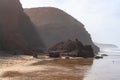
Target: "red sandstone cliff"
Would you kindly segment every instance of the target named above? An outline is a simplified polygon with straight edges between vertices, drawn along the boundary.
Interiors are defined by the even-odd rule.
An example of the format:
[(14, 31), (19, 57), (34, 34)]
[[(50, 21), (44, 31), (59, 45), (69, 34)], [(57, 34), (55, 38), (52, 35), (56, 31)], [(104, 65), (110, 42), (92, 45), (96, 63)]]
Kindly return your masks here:
[(34, 8), (28, 9), (24, 9), (25, 12), (30, 18), (35, 25), (45, 44), (48, 49), (50, 47), (61, 41), (64, 41), (69, 39), (73, 40), (77, 38), (85, 45), (92, 45), (92, 48), (93, 46), (95, 52), (98, 52), (99, 50), (100, 49), (96, 46), (94, 44), (92, 41), (90, 34), (87, 32), (83, 24), (68, 14), (61, 10), (56, 8), (48, 7), (42, 7), (38, 8)]
[[(25, 9), (24, 8), (25, 12), (24, 14), (23, 9), (19, 1), (20, 0), (0, 0), (0, 49), (9, 50), (22, 50), (36, 48), (44, 48), (46, 46), (47, 49), (52, 46), (58, 42), (63, 41), (70, 39), (72, 40), (77, 38), (85, 45), (92, 45), (92, 48), (93, 46), (95, 52), (99, 52), (99, 48), (93, 44), (90, 35), (86, 30), (84, 27), (85, 26), (74, 18), (63, 11), (56, 8), (49, 8), (51, 7), (41, 8)], [(45, 46), (44, 45), (45, 43)]]
[(8, 50), (22, 50), (30, 48), (36, 48), (36, 47), (38, 48), (42, 46), (43, 48), (43, 43), (41, 42), (40, 37), (37, 32), (34, 26), (27, 15), (23, 12), (23, 9), (19, 1), (20, 0), (0, 0), (0, 45), (1, 49)]

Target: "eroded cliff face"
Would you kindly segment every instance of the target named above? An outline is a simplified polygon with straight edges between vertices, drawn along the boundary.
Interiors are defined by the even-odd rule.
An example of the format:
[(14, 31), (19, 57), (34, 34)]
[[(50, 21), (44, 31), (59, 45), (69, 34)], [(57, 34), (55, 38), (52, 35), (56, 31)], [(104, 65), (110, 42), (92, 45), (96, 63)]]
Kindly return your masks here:
[(20, 4), (19, 0), (0, 0), (0, 49), (9, 50), (21, 50), (30, 49), (35, 48), (33, 49), (45, 48), (45, 45), (47, 49), (57, 43), (61, 41), (64, 41), (70, 39), (72, 40), (77, 38), (85, 45), (92, 45), (93, 48), (96, 53), (99, 49), (98, 47), (94, 45), (89, 34), (84, 27), (84, 25), (63, 11), (60, 10), (56, 8), (43, 8), (25, 9), (24, 11), (26, 12), (23, 12), (23, 9), (21, 4)]
[[(23, 11), (22, 7), (18, 0), (0, 0), (0, 36), (1, 34), (0, 39), (1, 47), (5, 49), (10, 49), (17, 46), (17, 44), (13, 44), (18, 40), (18, 41), (22, 39), (20, 38), (22, 37), (19, 33), (18, 35), (16, 31), (19, 26), (19, 25), (21, 14)], [(21, 41), (19, 42), (21, 45)], [(18, 36), (20, 37), (17, 37)]]
[(56, 8), (48, 7), (42, 7), (40, 8), (24, 9), (25, 12), (30, 18), (35, 25), (35, 27), (36, 27), (44, 42), (46, 47), (48, 48), (61, 41), (64, 41), (69, 39), (73, 40), (77, 38), (78, 39), (85, 45), (92, 45), (93, 48), (95, 53), (99, 51), (99, 48), (95, 45), (94, 44), (92, 41), (90, 34), (88, 33), (84, 27), (84, 25), (68, 14), (63, 11)]
[(27, 15), (23, 12), (23, 10), (22, 6), (19, 1), (20, 0), (0, 0), (0, 48), (6, 50), (23, 50), (29, 48), (34, 48), (38, 47), (37, 48), (41, 46), (43, 47), (43, 43), (41, 42), (40, 37), (37, 32), (34, 26)]

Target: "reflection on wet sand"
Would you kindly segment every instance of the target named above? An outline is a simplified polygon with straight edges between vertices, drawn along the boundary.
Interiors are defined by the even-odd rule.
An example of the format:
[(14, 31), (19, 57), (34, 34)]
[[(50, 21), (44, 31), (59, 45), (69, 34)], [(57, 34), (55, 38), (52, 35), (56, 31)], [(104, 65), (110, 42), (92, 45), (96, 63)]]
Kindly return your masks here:
[(20, 56), (3, 57), (0, 58), (0, 64), (1, 62), (0, 69), (0, 79), (3, 80), (83, 80), (89, 70), (90, 70), (93, 63), (93, 59), (91, 58), (83, 59), (85, 58), (72, 58), (68, 59), (58, 58), (54, 59), (56, 58), (42, 58), (42, 57), (38, 59), (34, 59), (30, 56), (26, 56), (22, 55)]
[(83, 80), (120, 80), (120, 67), (119, 69), (120, 63), (120, 52), (106, 52), (108, 53), (104, 53), (110, 55), (108, 56), (104, 56), (104, 58), (102, 59), (98, 59), (100, 60), (95, 59), (92, 66), (90, 70), (89, 69), (86, 75), (86, 78), (85, 76)]
[(26, 73), (22, 76), (16, 78), (16, 80), (22, 80), (20, 79), (25, 80), (83, 80), (85, 73), (86, 75), (87, 70), (91, 68), (91, 66), (93, 63), (93, 59), (85, 59), (81, 58), (79, 59), (52, 59), (39, 61), (31, 64), (28, 66), (44, 66), (45, 69), (41, 71), (42, 70), (38, 70), (33, 72)]

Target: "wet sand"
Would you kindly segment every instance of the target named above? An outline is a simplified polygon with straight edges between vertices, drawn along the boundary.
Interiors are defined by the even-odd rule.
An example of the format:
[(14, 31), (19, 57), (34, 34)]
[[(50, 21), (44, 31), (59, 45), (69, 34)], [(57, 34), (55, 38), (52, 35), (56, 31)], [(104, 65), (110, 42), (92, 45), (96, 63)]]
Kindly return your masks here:
[[(45, 58), (33, 59), (32, 57), (26, 56), (15, 57), (17, 58), (14, 57), (16, 56), (12, 57), (8, 59), (6, 58), (7, 59), (2, 59), (2, 63), (1, 65), (6, 67), (1, 67), (0, 71), (0, 75), (2, 80), (83, 80), (86, 73), (90, 68), (93, 62), (93, 59), (74, 58), (70, 59), (59, 59)], [(2, 65), (4, 62), (7, 63), (7, 67), (6, 65)]]
[[(102, 59), (96, 59), (93, 61), (93, 65), (91, 67), (88, 71), (86, 75), (83, 80), (120, 80), (120, 52), (113, 51), (115, 52), (111, 51), (113, 52), (107, 52), (103, 53), (108, 55), (109, 56), (104, 56), (104, 58)], [(102, 52), (101, 54), (103, 54)]]
[(90, 59), (78, 58), (64, 59), (56, 58), (58, 59), (50, 58), (43, 56), (38, 59), (34, 59), (30, 56), (26, 56), (20, 55), (22, 56), (4, 57), (0, 57), (0, 79), (3, 80), (120, 80), (120, 67), (119, 69), (120, 63), (120, 52), (107, 52), (103, 54), (108, 54), (108, 56), (104, 56), (104, 58), (102, 59)]

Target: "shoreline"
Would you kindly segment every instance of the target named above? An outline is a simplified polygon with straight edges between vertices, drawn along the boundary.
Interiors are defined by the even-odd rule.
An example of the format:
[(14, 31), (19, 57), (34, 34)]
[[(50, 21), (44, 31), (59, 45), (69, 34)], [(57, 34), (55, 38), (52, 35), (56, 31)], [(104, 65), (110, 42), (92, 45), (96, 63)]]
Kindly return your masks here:
[[(74, 77), (74, 80), (82, 80), (82, 79), (84, 75), (84, 74), (92, 64), (93, 63), (93, 59), (89, 58), (90, 59), (76, 58), (69, 59), (55, 58), (46, 58), (46, 56), (42, 56), (41, 58), (37, 59), (32, 58), (32, 56), (28, 56), (23, 55), (19, 56), (14, 56), (8, 59), (6, 58), (2, 60), (6, 62), (7, 62), (8, 66), (6, 68), (5, 65), (3, 65), (4, 67), (0, 69), (0, 77), (1, 75), (2, 80), (9, 80), (9, 78), (12, 78), (12, 80), (20, 80), (22, 77), (22, 80), (26, 80), (27, 77), (27, 80), (40, 80), (38, 79), (47, 80), (62, 80), (66, 79), (69, 80), (73, 80)], [(2, 77), (3, 76), (7, 73), (9, 73), (7, 72), (11, 73), (6, 76), (7, 77)], [(19, 74), (17, 73), (21, 74), (16, 76), (16, 74)], [(14, 74), (14, 75), (11, 74), (15, 73)], [(16, 57), (16, 61), (15, 59)], [(17, 59), (18, 58), (20, 59)], [(6, 59), (8, 60), (5, 60)], [(9, 65), (10, 64), (12, 65)], [(11, 77), (12, 76), (14, 77)]]

